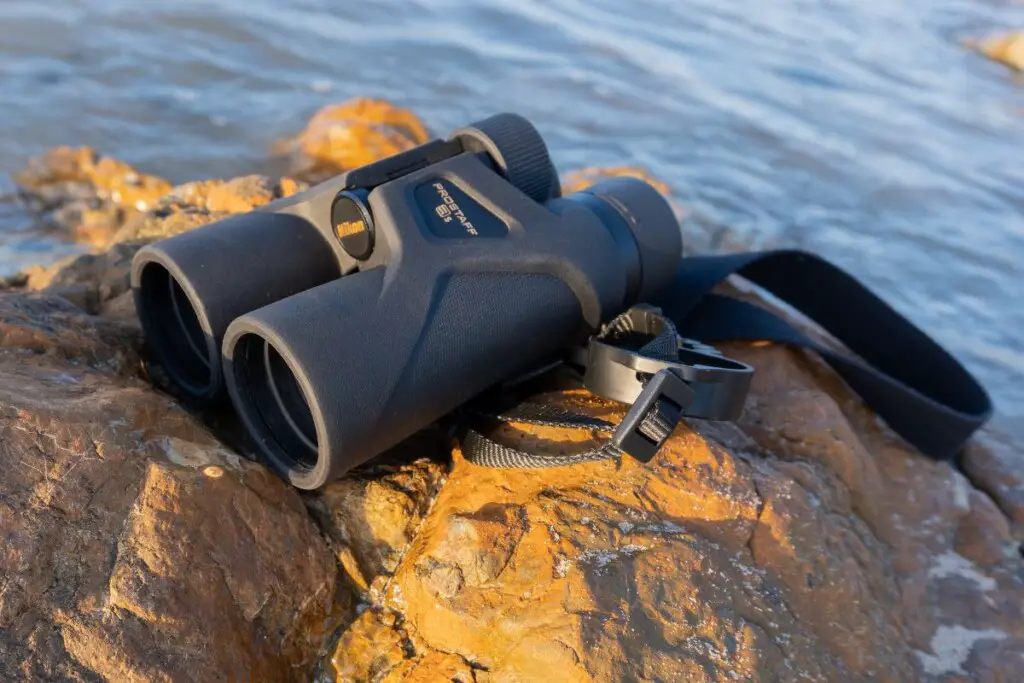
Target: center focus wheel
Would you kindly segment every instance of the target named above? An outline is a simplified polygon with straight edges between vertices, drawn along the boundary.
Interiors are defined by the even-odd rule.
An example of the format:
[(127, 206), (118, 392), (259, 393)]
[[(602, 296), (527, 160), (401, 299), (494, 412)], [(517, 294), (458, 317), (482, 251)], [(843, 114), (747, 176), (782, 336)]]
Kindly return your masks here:
[(560, 195), (560, 184), (554, 167), (543, 139), (531, 123), (522, 117), (511, 113), (500, 113), (453, 132), (452, 138), (460, 140), (466, 150), (485, 152), (490, 156), (500, 171), (512, 185), (537, 202), (544, 203), (549, 199)]

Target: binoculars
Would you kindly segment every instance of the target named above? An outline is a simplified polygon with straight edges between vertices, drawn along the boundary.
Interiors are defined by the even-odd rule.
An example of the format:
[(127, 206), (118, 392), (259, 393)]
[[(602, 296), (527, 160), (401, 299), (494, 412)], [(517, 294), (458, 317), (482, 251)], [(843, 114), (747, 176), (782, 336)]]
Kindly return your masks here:
[(415, 433), (491, 387), (540, 367), (587, 339), (606, 322), (670, 283), (682, 257), (681, 230), (670, 206), (654, 187), (636, 178), (613, 178), (564, 198), (544, 141), (529, 122), (515, 114), (499, 114), (407, 151), (342, 174), (304, 192), (141, 248), (133, 262), (130, 280), (149, 350), (177, 392), (197, 406), (229, 400), (253, 441), (258, 458), (299, 489), (316, 489)]

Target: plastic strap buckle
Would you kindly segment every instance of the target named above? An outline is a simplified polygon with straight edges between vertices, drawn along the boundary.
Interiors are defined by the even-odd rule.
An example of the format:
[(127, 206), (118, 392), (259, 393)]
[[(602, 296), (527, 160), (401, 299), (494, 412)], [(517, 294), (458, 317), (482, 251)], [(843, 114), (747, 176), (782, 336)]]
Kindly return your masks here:
[(670, 369), (664, 369), (657, 372), (645, 386), (613, 434), (611, 444), (638, 461), (649, 462), (669, 438), (685, 412), (697, 394), (680, 376)]
[[(715, 420), (733, 420), (741, 414), (754, 372), (753, 367), (723, 356), (716, 348), (691, 340), (679, 339), (675, 361), (644, 355), (633, 349), (616, 346), (614, 342), (592, 338), (587, 345), (577, 349), (570, 362), (583, 369), (583, 383), (585, 388), (597, 396), (623, 403), (631, 404), (638, 400), (645, 388), (645, 380), (664, 370), (670, 370), (696, 393), (694, 397), (685, 407), (684, 417)], [(647, 306), (637, 306), (629, 312), (635, 333), (652, 336), (661, 332), (665, 323), (660, 310)]]

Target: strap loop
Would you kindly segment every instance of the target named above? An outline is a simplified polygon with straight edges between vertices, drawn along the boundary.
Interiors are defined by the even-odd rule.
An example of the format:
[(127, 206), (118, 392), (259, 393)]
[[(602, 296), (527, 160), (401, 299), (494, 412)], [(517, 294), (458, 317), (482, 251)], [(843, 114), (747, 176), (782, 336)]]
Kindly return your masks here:
[[(638, 306), (617, 317), (584, 347), (577, 349), (570, 362), (583, 371), (584, 386), (595, 395), (632, 405), (618, 427), (610, 423), (556, 408), (521, 403), (510, 410), (494, 412), (478, 408), (462, 439), (462, 450), (465, 457), (475, 464), (504, 467), (550, 467), (628, 455), (643, 462), (649, 462), (665, 443), (683, 416), (710, 419), (734, 419), (742, 409), (753, 372), (749, 366), (725, 358), (712, 347), (679, 339), (675, 326), (654, 307)], [(595, 449), (569, 455), (545, 455), (528, 453), (498, 443), (482, 433), (480, 422), (488, 419), (499, 423), (514, 422), (569, 428), (584, 428), (612, 434), (610, 440)]]

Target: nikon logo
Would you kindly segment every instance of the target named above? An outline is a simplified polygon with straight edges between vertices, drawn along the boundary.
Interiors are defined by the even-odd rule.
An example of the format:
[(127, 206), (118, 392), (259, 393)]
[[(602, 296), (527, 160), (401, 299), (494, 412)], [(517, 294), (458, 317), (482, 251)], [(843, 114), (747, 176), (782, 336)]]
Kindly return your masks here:
[(366, 230), (366, 226), (364, 222), (360, 220), (349, 220), (338, 222), (335, 227), (335, 233), (339, 238), (343, 238), (360, 233)]
[(441, 182), (435, 182), (432, 187), (437, 191), (440, 201), (435, 209), (435, 213), (446, 223), (450, 223), (454, 220), (457, 220), (466, 233), (475, 236), (479, 234), (478, 230), (474, 227), (472, 222), (468, 219), (463, 211)]

